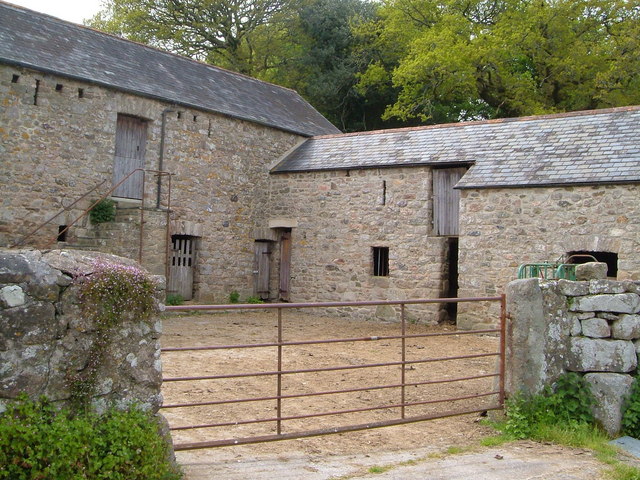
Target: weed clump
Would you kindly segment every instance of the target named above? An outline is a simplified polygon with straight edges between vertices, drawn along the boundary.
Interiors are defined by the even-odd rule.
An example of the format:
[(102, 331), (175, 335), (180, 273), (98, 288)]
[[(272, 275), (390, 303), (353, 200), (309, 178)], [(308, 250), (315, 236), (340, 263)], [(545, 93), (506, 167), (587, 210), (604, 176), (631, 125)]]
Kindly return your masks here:
[(183, 476), (169, 460), (169, 447), (160, 434), (158, 425), (150, 414), (135, 407), (125, 411), (111, 409), (101, 416), (88, 411), (73, 416), (68, 410), (59, 410), (45, 398), (33, 402), (23, 393), (17, 402), (9, 404), (0, 417), (0, 480), (62, 479), (69, 480), (179, 480)]

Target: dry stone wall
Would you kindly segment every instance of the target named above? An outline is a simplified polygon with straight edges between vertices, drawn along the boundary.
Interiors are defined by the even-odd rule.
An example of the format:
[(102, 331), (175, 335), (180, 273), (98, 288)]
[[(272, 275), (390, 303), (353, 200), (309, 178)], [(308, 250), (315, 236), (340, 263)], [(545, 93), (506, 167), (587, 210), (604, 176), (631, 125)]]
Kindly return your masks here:
[[(236, 290), (247, 296), (253, 292), (253, 234), (267, 215), (269, 166), (300, 140), (298, 135), (212, 113), (182, 107), (40, 72), (3, 65), (0, 70), (0, 154), (3, 159), (0, 183), (2, 190), (13, 194), (3, 196), (0, 211), (0, 245), (7, 246), (105, 179), (110, 188), (113, 171), (117, 114), (131, 115), (147, 121), (146, 169), (159, 169), (163, 111), (166, 111), (164, 155), (162, 169), (173, 173), (171, 225), (190, 224), (189, 231), (171, 231), (177, 235), (198, 231), (195, 279), (195, 299), (204, 302), (225, 300), (231, 291)], [(154, 274), (164, 274), (165, 230), (166, 223), (164, 210), (156, 211), (157, 181), (150, 175), (145, 192), (146, 218), (143, 263)], [(138, 232), (135, 217), (129, 226), (106, 234), (108, 245), (96, 245), (102, 250), (137, 258)], [(56, 238), (59, 225), (69, 224), (89, 205), (87, 201), (67, 210), (35, 238), (34, 242)], [(93, 237), (87, 230), (96, 229), (86, 220), (69, 232), (71, 237)], [(166, 206), (168, 182), (163, 178), (161, 191), (162, 207)]]
[[(79, 288), (73, 277), (92, 274), (96, 258), (119, 264), (136, 265), (132, 261), (118, 257), (90, 252), (56, 250), (45, 253), (35, 250), (13, 250), (1, 249), (0, 254), (0, 408), (24, 391), (33, 399), (43, 395), (60, 405), (70, 401), (71, 387), (68, 374), (81, 371), (87, 366), (98, 332), (92, 320), (81, 313), (78, 296)], [(156, 413), (162, 401), (160, 392), (161, 378), (160, 344), (161, 324), (157, 317), (145, 321), (130, 320), (114, 330), (97, 375), (98, 380), (92, 403), (100, 412), (110, 405), (122, 407), (134, 402)], [(163, 296), (164, 283), (158, 278), (157, 302)]]
[[(284, 217), (296, 223), (292, 231), (291, 293), (292, 300), (309, 302), (342, 301), (389, 300), (441, 297), (445, 288), (446, 280), (443, 267), (447, 253), (447, 238), (432, 236), (432, 176), (429, 167), (409, 169), (379, 169), (279, 174), (272, 175), (270, 186), (270, 212), (272, 218)], [(372, 247), (389, 247), (389, 276), (374, 276)], [(409, 307), (420, 321), (435, 322), (442, 318), (440, 307), (419, 308)], [(375, 315), (391, 320), (396, 318), (396, 313), (388, 309), (380, 309)], [(361, 314), (371, 316), (370, 309)]]
[(507, 347), (507, 392), (511, 394), (521, 391), (528, 393), (538, 393), (545, 385), (553, 383), (564, 372), (576, 372), (584, 375), (598, 401), (594, 414), (609, 433), (614, 434), (620, 430), (622, 404), (630, 390), (637, 367), (640, 348), (640, 282), (599, 279), (572, 282), (567, 280), (547, 281), (536, 279), (525, 279), (511, 282), (507, 288), (507, 308), (509, 316)]
[[(640, 280), (640, 226), (639, 185), (601, 185), (591, 186), (465, 190), (461, 191), (460, 230), (460, 296), (494, 295), (501, 292), (506, 284), (517, 277), (518, 266), (524, 263), (554, 261), (571, 251), (611, 252), (618, 255), (617, 280)], [(459, 313), (458, 325), (462, 328), (472, 328), (485, 322), (485, 313), (494, 307), (479, 308), (461, 304)]]

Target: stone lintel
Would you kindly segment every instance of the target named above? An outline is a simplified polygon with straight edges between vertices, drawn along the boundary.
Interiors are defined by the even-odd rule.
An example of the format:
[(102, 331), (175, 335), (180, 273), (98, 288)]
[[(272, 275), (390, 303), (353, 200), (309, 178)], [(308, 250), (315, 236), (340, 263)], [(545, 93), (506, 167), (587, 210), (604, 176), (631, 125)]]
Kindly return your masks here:
[(298, 228), (298, 221), (297, 219), (282, 217), (275, 218), (269, 219), (268, 224), (269, 228), (273, 229), (278, 228)]
[(203, 237), (203, 225), (192, 221), (182, 220), (173, 220), (171, 222), (170, 231), (172, 235), (184, 235), (198, 237)]

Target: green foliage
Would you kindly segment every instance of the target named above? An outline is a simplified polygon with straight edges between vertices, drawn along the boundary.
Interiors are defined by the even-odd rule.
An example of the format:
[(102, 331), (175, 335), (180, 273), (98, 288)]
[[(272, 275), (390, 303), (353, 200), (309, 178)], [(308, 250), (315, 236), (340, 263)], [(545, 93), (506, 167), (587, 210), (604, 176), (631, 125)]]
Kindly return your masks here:
[(243, 0), (230, 3), (216, 0), (106, 0), (103, 10), (89, 22), (90, 26), (295, 89), (344, 131), (547, 113), (640, 104), (640, 10), (635, 2), (592, 0), (558, 1), (498, 0), (489, 2), (482, 0), (387, 0), (379, 3), (360, 0)]
[(640, 101), (640, 11), (634, 3), (595, 0), (530, 2), (525, 0), (500, 0), (495, 2), (444, 0), (391, 0), (382, 4), (378, 12), (379, 20), (365, 27), (377, 31), (373, 41), (381, 55), (373, 59), (361, 76), (359, 87), (369, 90), (397, 88), (397, 97), (385, 112), (385, 118), (416, 119), (431, 123), (547, 113), (636, 104)]
[(97, 224), (101, 223), (112, 222), (116, 217), (116, 204), (113, 200), (109, 199), (103, 199), (98, 202), (89, 212), (90, 219), (93, 224)]
[(629, 397), (626, 400), (623, 411), (622, 426), (624, 433), (635, 438), (640, 438), (640, 383), (637, 378), (634, 381)]
[(594, 400), (588, 386), (580, 375), (573, 373), (567, 373), (559, 378), (553, 387), (546, 387), (541, 394), (531, 396), (515, 395), (507, 401), (507, 419), (504, 432), (517, 439), (534, 437), (547, 426), (557, 426), (562, 425), (571, 427), (579, 425), (592, 425), (594, 420), (591, 410)]
[(127, 411), (110, 410), (102, 416), (91, 413), (71, 416), (68, 411), (59, 411), (44, 398), (37, 402), (31, 401), (23, 393), (17, 402), (8, 405), (7, 410), (0, 415), (0, 480), (62, 479), (67, 480), (177, 480), (181, 477), (168, 460), (168, 446), (159, 433), (158, 426), (149, 413), (133, 408)]
[(290, 4), (287, 0), (242, 0), (231, 2), (203, 0), (107, 0), (103, 2), (104, 10), (87, 22), (89, 26), (147, 44), (246, 74), (255, 75), (261, 67), (261, 62), (267, 54), (268, 44), (261, 56), (255, 50), (254, 45), (260, 41), (258, 33), (266, 24), (278, 29), (277, 19), (284, 7)]
[(229, 303), (231, 304), (235, 304), (239, 303), (240, 295), (237, 291), (232, 291), (229, 295)]
[(377, 474), (385, 473), (393, 468), (393, 466), (389, 465), (385, 466), (373, 466), (369, 467), (368, 472), (368, 473)]
[(80, 299), (82, 303), (82, 313), (93, 321), (93, 327), (96, 331), (94, 341), (88, 354), (88, 362), (85, 369), (78, 371), (71, 366), (67, 374), (67, 381), (71, 390), (72, 402), (77, 409), (86, 408), (95, 388), (97, 373), (104, 359), (104, 355), (110, 343), (112, 336), (109, 331), (118, 327), (128, 318), (143, 322), (158, 310), (154, 296), (155, 285), (151, 278), (137, 267), (114, 264), (98, 260), (94, 264), (94, 271), (91, 275), (75, 278), (80, 286)]
[(246, 299), (246, 303), (249, 304), (261, 304), (265, 302), (260, 298), (261, 297), (256, 296), (251, 296)]
[(635, 467), (621, 463), (616, 463), (610, 471), (605, 473), (609, 474), (606, 476), (612, 480), (640, 480), (640, 470)]
[(166, 303), (168, 305), (174, 306), (183, 305), (185, 300), (181, 294), (173, 293), (168, 295), (167, 294)]

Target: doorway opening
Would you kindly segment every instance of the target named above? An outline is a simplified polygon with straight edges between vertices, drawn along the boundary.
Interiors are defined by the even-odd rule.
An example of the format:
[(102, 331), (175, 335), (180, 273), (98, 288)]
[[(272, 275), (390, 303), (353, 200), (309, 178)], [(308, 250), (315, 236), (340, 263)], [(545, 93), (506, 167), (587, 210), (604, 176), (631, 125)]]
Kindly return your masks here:
[(567, 254), (568, 258), (573, 256), (573, 258), (569, 258), (568, 263), (577, 264), (592, 262), (594, 257), (599, 262), (606, 263), (608, 268), (607, 271), (607, 277), (612, 278), (617, 278), (618, 272), (618, 254), (613, 252), (593, 251), (580, 250), (578, 251), (572, 251)]
[[(458, 281), (459, 247), (459, 242), (457, 237), (449, 237), (447, 240), (446, 267), (446, 273), (444, 295), (447, 298), (456, 298), (458, 295), (458, 290), (459, 286)], [(445, 304), (445, 322), (453, 324), (456, 324), (458, 304), (455, 302)]]
[(290, 302), (291, 258), (292, 236), (292, 228), (286, 228), (282, 230), (280, 238), (280, 258), (279, 281), (279, 300), (285, 302)]
[(196, 247), (197, 237), (186, 235), (171, 235), (172, 246), (169, 270), (169, 279), (167, 287), (167, 293), (180, 295), (183, 300), (191, 300), (193, 297), (194, 272), (196, 263)]

